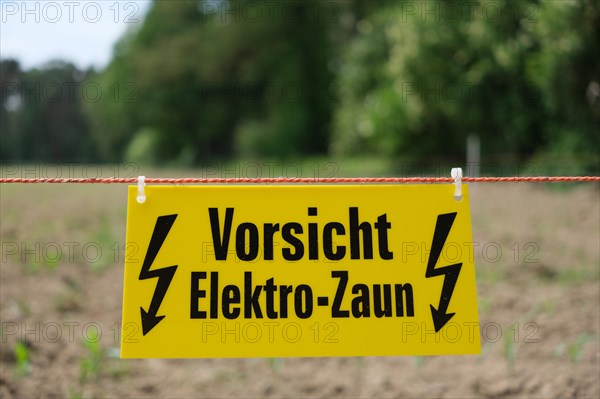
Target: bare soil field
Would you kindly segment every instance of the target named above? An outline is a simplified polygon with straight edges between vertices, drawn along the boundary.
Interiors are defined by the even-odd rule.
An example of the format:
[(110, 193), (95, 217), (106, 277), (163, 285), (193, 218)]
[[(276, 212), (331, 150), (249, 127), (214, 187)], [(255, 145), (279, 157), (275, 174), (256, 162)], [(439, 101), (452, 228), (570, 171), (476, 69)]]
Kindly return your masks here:
[(119, 359), (119, 329), (121, 318), (126, 202), (125, 185), (0, 185), (0, 229), (2, 248), (0, 271), (0, 398), (116, 398), (257, 397), (524, 398), (600, 398), (600, 192), (598, 184), (554, 186), (538, 184), (471, 184), (471, 200), (482, 349), (481, 356), (245, 359)]

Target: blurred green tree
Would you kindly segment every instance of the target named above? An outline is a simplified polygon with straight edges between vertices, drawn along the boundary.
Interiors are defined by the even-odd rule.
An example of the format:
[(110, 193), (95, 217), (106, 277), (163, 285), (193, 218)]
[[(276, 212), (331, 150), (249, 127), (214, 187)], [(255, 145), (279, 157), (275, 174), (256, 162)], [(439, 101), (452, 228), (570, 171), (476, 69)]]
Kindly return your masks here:
[(342, 14), (365, 13), (370, 9), (357, 1), (346, 2), (282, 1), (202, 1), (154, 2), (140, 30), (129, 32), (116, 47), (114, 59), (98, 78), (102, 86), (128, 87), (137, 90), (138, 96), (131, 102), (115, 102), (113, 98), (104, 98), (98, 104), (89, 104), (88, 111), (105, 157), (119, 158), (137, 133), (149, 128), (156, 132), (159, 161), (182, 159), (196, 161), (209, 157), (241, 156), (276, 156), (281, 157), (326, 152), (328, 145), (331, 117), (337, 98), (333, 77), (334, 44), (351, 34), (352, 24), (348, 24), (348, 34), (340, 31)]
[(522, 160), (543, 149), (549, 155), (577, 153), (576, 160), (588, 169), (598, 163), (599, 21), (598, 3), (592, 0), (554, 2), (496, 0), (443, 2), (338, 0), (329, 2), (289, 0), (281, 2), (241, 0), (206, 0), (202, 1), (154, 2), (143, 24), (130, 32), (116, 45), (112, 62), (104, 72), (87, 79), (110, 91), (97, 102), (84, 103), (104, 160), (117, 160), (131, 156), (151, 162), (195, 163), (202, 159), (233, 156), (284, 157), (330, 152), (337, 155), (369, 154), (416, 159), (438, 157), (464, 159), (464, 141), (469, 134), (476, 133), (482, 138), (484, 155), (510, 155)]
[(585, 93), (593, 92), (600, 75), (598, 57), (599, 40), (598, 2), (579, 1), (549, 2), (496, 0), (476, 2), (457, 1), (450, 8), (447, 3), (409, 2), (390, 3), (388, 7), (357, 23), (358, 33), (346, 49), (338, 79), (341, 90), (341, 103), (336, 111), (331, 146), (333, 153), (345, 155), (370, 153), (416, 159), (435, 156), (464, 158), (464, 144), (468, 134), (477, 133), (482, 139), (484, 154), (515, 154), (520, 160), (548, 146), (563, 152), (576, 150), (588, 154), (585, 168), (597, 166), (598, 142), (598, 105), (590, 105)]
[(0, 160), (13, 160), (18, 159), (21, 155), (20, 139), (17, 133), (18, 123), (18, 112), (21, 107), (21, 98), (19, 94), (22, 74), (18, 61), (10, 59), (0, 61), (0, 69), (1, 99), (2, 105), (0, 109)]
[(534, 55), (527, 60), (525, 73), (528, 78), (538, 89), (544, 104), (545, 113), (544, 128), (544, 148), (539, 158), (546, 163), (559, 158), (564, 167), (598, 174), (600, 170), (600, 3), (594, 0), (541, 2), (539, 10), (539, 23), (528, 26), (539, 47)]
[(439, 10), (434, 15), (425, 13), (418, 7), (426, 3), (396, 4), (359, 23), (360, 32), (349, 48), (339, 77), (343, 101), (336, 116), (335, 134), (332, 146), (334, 153), (345, 153), (368, 150), (377, 153), (410, 157), (463, 155), (466, 136), (474, 131), (481, 136), (485, 149), (502, 153), (530, 153), (539, 143), (541, 137), (540, 112), (540, 100), (535, 89), (523, 73), (525, 60), (535, 47), (531, 34), (523, 28), (524, 22), (516, 18), (514, 12), (508, 12), (508, 2), (494, 1), (503, 11), (491, 18), (484, 14), (485, 2), (476, 3), (466, 1), (456, 3), (459, 11), (452, 19)]
[(0, 159), (4, 161), (23, 161), (68, 162), (87, 161), (96, 159), (96, 153), (87, 118), (82, 111), (82, 103), (86, 101), (86, 88), (83, 83), (86, 72), (78, 70), (73, 64), (57, 61), (48, 63), (41, 67), (23, 72), (16, 60), (4, 60), (0, 62), (2, 92), (1, 131)]

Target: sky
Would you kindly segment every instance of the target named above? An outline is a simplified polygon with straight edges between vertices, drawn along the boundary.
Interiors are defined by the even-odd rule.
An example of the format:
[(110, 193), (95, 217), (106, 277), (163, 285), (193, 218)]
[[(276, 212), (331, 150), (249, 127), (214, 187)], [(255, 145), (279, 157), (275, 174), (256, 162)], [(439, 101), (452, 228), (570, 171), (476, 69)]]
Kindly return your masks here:
[(111, 59), (113, 46), (128, 29), (135, 29), (136, 25), (141, 22), (151, 3), (149, 0), (137, 1), (119, 1), (113, 0), (79, 1), (72, 0), (60, 1), (14, 1), (0, 0), (0, 59), (14, 58), (19, 61), (22, 69), (29, 69), (33, 67), (39, 67), (52, 60), (62, 60), (71, 62), (81, 69), (92, 67), (103, 69)]

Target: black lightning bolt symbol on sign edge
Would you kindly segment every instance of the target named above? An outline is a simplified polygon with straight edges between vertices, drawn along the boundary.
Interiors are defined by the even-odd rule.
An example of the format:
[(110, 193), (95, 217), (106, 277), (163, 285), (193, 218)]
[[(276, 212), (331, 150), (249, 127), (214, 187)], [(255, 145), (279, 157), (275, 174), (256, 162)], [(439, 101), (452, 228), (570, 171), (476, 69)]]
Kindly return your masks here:
[(178, 266), (176, 265), (154, 270), (149, 270), (178, 215), (173, 213), (173, 215), (158, 216), (139, 276), (139, 280), (144, 280), (154, 278), (158, 278), (157, 284), (149, 307), (147, 312), (143, 307), (140, 307), (142, 330), (144, 336), (149, 332), (166, 316), (157, 316), (158, 311)]
[(444, 282), (438, 307), (436, 308), (432, 305), (430, 305), (432, 317), (436, 333), (456, 314), (454, 313), (446, 313), (462, 266), (462, 263), (441, 267), (436, 269), (435, 267), (457, 214), (457, 212), (438, 215), (435, 229), (425, 277), (428, 278), (438, 276), (444, 276)]

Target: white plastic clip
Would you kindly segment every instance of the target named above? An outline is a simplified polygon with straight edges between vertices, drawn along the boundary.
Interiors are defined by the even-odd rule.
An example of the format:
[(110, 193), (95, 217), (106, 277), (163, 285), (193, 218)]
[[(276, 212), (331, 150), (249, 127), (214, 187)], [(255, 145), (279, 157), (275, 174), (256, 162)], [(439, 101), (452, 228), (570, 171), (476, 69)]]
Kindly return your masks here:
[(454, 197), (457, 201), (461, 199), (462, 199), (462, 176), (463, 178), (462, 168), (452, 168), (451, 171), (451, 176), (454, 180), (455, 188)]
[(141, 204), (145, 202), (146, 201), (146, 197), (144, 189), (145, 187), (145, 176), (139, 176), (138, 179), (138, 189), (137, 202)]

